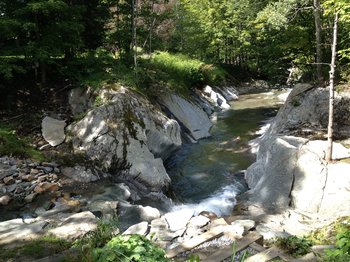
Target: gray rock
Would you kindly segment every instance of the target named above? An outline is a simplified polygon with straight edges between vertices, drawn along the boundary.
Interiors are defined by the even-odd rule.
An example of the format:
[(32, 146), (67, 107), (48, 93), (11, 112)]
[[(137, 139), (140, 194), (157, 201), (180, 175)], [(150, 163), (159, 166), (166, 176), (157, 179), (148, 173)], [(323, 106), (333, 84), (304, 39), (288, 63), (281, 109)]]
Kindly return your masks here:
[[(269, 131), (276, 134), (279, 133), (287, 133), (291, 131), (297, 131), (303, 128), (320, 129), (326, 129), (328, 124), (328, 107), (329, 91), (324, 88), (314, 88), (308, 84), (297, 84), (293, 89), (282, 108), (279, 111)], [(334, 135), (340, 137), (350, 135), (350, 93), (344, 93), (340, 94), (336, 93), (335, 97), (334, 128)]]
[(73, 115), (76, 115), (84, 112), (93, 106), (93, 90), (89, 87), (87, 88), (75, 88), (69, 91), (68, 96), (68, 101), (71, 108)]
[(73, 167), (62, 167), (61, 170), (62, 174), (76, 181), (84, 183), (88, 183), (91, 182), (96, 181), (100, 178), (99, 177), (97, 173), (92, 171), (92, 170), (85, 167), (79, 166), (81, 165), (77, 165)]
[(65, 121), (58, 120), (50, 117), (45, 117), (42, 121), (42, 134), (44, 138), (51, 146), (55, 146), (59, 145), (64, 142), (65, 138), (65, 136), (64, 129), (66, 125)]
[(194, 214), (194, 210), (188, 209), (183, 209), (185, 210), (180, 210), (168, 213), (165, 214), (164, 217), (169, 225), (170, 230), (174, 232), (182, 229), (186, 227), (190, 220), (193, 216)]
[(277, 238), (286, 238), (290, 236), (291, 235), (286, 232), (281, 231), (277, 231), (268, 227), (264, 225), (259, 225), (256, 227), (256, 231), (263, 236), (264, 240), (271, 240)]
[(163, 104), (174, 116), (180, 123), (182, 123), (192, 136), (196, 140), (210, 136), (209, 130), (212, 126), (212, 124), (206, 113), (200, 108), (195, 104), (190, 102), (185, 99), (178, 96), (174, 94), (163, 94), (159, 99), (161, 104)]
[(13, 166), (6, 164), (4, 164), (0, 162), (0, 180), (6, 178), (6, 177), (14, 175), (16, 172), (17, 166), (13, 165)]
[(251, 166), (247, 170), (245, 175), (248, 185), (251, 189), (250, 193), (251, 195), (250, 199), (255, 203), (271, 211), (285, 210), (291, 203), (290, 194), (294, 180), (293, 176), (298, 154), (300, 148), (307, 140), (300, 138), (285, 136), (269, 136), (264, 139), (261, 142), (257, 156), (257, 161)]
[(121, 233), (124, 235), (129, 235), (136, 234), (144, 236), (146, 236), (148, 229), (148, 222), (142, 222), (128, 228), (125, 232)]
[(177, 122), (169, 119), (145, 99), (137, 94), (121, 88), (119, 91), (105, 91), (100, 95), (102, 99), (106, 104), (92, 110), (81, 120), (69, 127), (69, 129), (72, 134), (72, 141), (75, 152), (84, 153), (92, 160), (96, 161), (103, 170), (107, 171), (113, 175), (118, 175), (139, 185), (152, 191), (158, 191), (167, 187), (170, 183), (170, 179), (163, 165), (163, 160), (174, 150), (178, 148), (181, 144), (180, 128)]
[(101, 200), (97, 200), (92, 202), (87, 205), (88, 210), (92, 212), (96, 211), (100, 211), (103, 215), (105, 217), (110, 216), (108, 217), (112, 217), (116, 215), (118, 203), (117, 201), (109, 201)]
[(26, 203), (29, 203), (33, 202), (34, 198), (38, 195), (36, 193), (32, 193), (28, 195), (24, 198), (24, 199)]
[(65, 239), (76, 239), (83, 236), (87, 233), (93, 231), (97, 228), (97, 219), (91, 212), (87, 211), (75, 214), (65, 219), (61, 225), (55, 228), (48, 231), (49, 234), (52, 234), (57, 237)]
[(121, 202), (119, 203), (118, 214), (119, 220), (121, 224), (120, 228), (125, 230), (126, 229), (130, 226), (141, 222), (151, 222), (151, 221), (160, 217), (160, 213), (158, 209), (147, 206), (146, 207), (139, 205), (133, 205), (125, 202)]

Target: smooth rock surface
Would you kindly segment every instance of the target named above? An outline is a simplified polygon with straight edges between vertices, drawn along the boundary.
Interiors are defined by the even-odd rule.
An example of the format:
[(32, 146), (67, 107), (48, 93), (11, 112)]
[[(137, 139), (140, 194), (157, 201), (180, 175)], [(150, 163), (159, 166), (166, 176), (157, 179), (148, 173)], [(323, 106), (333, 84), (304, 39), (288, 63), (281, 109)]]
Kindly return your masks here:
[(69, 217), (65, 220), (63, 222), (61, 225), (53, 229), (48, 230), (50, 234), (52, 234), (57, 237), (65, 239), (76, 239), (83, 236), (87, 233), (96, 229), (97, 225), (97, 219), (91, 212), (87, 211), (75, 214)]
[(184, 209), (186, 210), (181, 210), (168, 213), (165, 214), (164, 217), (166, 220), (169, 226), (170, 230), (174, 232), (179, 230), (185, 228), (188, 223), (190, 220), (194, 215), (194, 210), (188, 209)]
[(144, 236), (147, 234), (148, 228), (148, 222), (142, 222), (128, 228), (125, 232), (121, 233), (124, 235), (129, 235), (136, 234)]
[(160, 103), (164, 105), (171, 113), (188, 131), (195, 140), (211, 136), (209, 132), (212, 124), (207, 114), (200, 108), (196, 104), (189, 102), (189, 101), (174, 94), (163, 94), (159, 99)]
[(51, 146), (55, 146), (59, 145), (64, 142), (65, 138), (65, 134), (64, 130), (66, 126), (66, 125), (65, 121), (58, 120), (50, 117), (45, 117), (42, 121), (42, 134), (44, 138)]

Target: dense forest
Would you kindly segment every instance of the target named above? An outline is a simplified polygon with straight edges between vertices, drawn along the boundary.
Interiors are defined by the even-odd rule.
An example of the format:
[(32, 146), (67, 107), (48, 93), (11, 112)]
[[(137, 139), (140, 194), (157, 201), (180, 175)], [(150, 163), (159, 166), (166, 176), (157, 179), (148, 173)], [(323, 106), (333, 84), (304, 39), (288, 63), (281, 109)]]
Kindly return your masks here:
[(11, 86), (31, 85), (40, 87), (67, 84), (98, 84), (108, 79), (120, 79), (136, 72), (137, 77), (131, 77), (134, 84), (145, 89), (151, 82), (149, 71), (158, 61), (152, 61), (149, 55), (159, 51), (164, 51), (174, 54), (182, 54), (210, 64), (218, 64), (237, 77), (247, 74), (252, 77), (274, 81), (285, 82), (292, 71), (294, 77), (289, 80), (305, 79), (309, 81), (327, 77), (329, 68), (334, 18), (335, 13), (339, 13), (338, 80), (349, 78), (350, 73), (347, 65), (350, 57), (349, 24), (350, 3), (346, 0), (341, 1), (299, 0), (276, 1), (226, 0), (211, 1), (203, 0), (91, 0), (26, 0), (20, 1), (2, 0), (0, 4), (0, 65), (1, 89), (6, 90)]

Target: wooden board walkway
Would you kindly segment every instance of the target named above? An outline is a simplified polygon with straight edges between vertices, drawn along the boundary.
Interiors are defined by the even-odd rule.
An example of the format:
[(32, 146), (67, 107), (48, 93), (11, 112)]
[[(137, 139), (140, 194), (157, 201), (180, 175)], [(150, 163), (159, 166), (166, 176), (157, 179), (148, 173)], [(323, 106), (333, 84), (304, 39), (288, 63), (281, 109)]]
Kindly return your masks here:
[[(259, 233), (255, 232), (250, 232), (242, 238), (237, 241), (236, 243), (235, 252), (238, 252), (244, 249), (252, 243), (256, 242), (262, 244), (263, 238)], [(232, 255), (233, 251), (231, 245), (220, 250), (203, 260), (203, 262), (219, 262), (225, 259), (230, 257)]]

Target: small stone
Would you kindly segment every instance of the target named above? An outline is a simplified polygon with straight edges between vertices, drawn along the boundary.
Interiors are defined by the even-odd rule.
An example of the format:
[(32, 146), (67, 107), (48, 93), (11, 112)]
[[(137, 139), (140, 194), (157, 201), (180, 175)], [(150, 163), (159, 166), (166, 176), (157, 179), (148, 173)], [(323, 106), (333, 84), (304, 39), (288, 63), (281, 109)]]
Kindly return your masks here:
[(32, 175), (22, 175), (21, 178), (23, 181), (29, 182), (35, 179), (34, 178)]
[(3, 182), (7, 185), (14, 184), (15, 182), (14, 178), (11, 176), (7, 177), (6, 176), (3, 180)]
[(57, 184), (45, 182), (41, 182), (43, 183), (39, 183), (34, 189), (34, 192), (39, 194), (44, 192), (49, 191), (54, 192), (59, 190), (59, 186)]
[(16, 194), (20, 194), (24, 192), (24, 189), (21, 187), (17, 187), (14, 193)]
[(60, 173), (60, 169), (56, 167), (54, 169), (55, 174), (56, 173)]
[(51, 163), (47, 162), (42, 162), (42, 166), (46, 167), (50, 167), (54, 168), (60, 166), (56, 163), (50, 162)]
[(13, 184), (6, 187), (6, 192), (11, 192), (15, 191), (15, 190), (17, 186), (16, 184)]
[(31, 174), (35, 174), (34, 175), (39, 173), (39, 170), (37, 169), (32, 168), (30, 171)]
[(24, 199), (26, 203), (29, 203), (33, 202), (34, 198), (38, 195), (36, 193), (32, 193), (28, 195), (24, 198)]
[(3, 195), (5, 196), (0, 197), (0, 205), (6, 206), (11, 201), (11, 197), (7, 195)]

